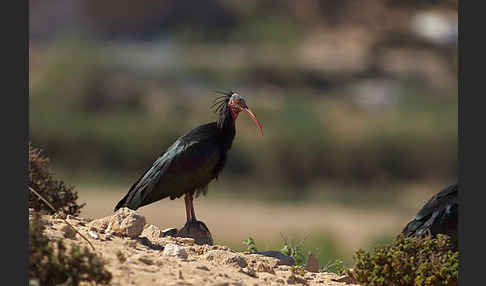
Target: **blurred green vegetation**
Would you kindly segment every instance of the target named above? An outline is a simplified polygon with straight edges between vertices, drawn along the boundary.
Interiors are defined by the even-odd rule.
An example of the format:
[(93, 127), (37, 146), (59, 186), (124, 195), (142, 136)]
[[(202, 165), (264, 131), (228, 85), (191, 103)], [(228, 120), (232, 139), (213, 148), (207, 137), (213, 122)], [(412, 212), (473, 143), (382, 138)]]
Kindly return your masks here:
[(216, 96), (212, 90), (238, 90), (263, 124), (264, 136), (259, 136), (251, 120), (243, 115), (238, 120), (237, 135), (219, 185), (243, 189), (240, 193), (232, 192), (231, 196), (250, 195), (266, 200), (300, 200), (321, 197), (362, 204), (374, 199), (364, 195), (379, 189), (383, 194), (379, 202), (394, 196), (390, 186), (405, 182), (448, 182), (456, 180), (457, 160), (457, 49), (452, 35), (437, 42), (414, 31), (414, 21), (424, 16), (436, 22), (438, 14), (453, 24), (456, 1), (444, 1), (435, 4), (412, 1), (371, 1), (364, 3), (349, 0), (337, 1), (283, 1), (278, 5), (271, 1), (226, 1), (214, 0), (191, 4), (175, 1), (148, 1), (141, 5), (133, 3), (122, 9), (116, 2), (109, 0), (102, 4), (92, 1), (75, 1), (80, 9), (71, 9), (73, 14), (54, 13), (68, 4), (40, 6), (32, 1), (30, 16), (30, 70), (29, 135), (32, 143), (45, 150), (57, 172), (77, 184), (113, 184), (127, 187), (182, 134), (199, 125), (217, 119), (209, 107)]
[[(280, 95), (262, 87), (241, 93), (264, 126), (264, 137), (259, 136), (252, 122), (243, 116), (238, 121), (238, 132), (223, 178), (250, 179), (265, 185), (279, 184), (302, 190), (314, 183), (322, 180), (365, 183), (436, 178), (445, 180), (455, 177), (457, 165), (457, 99), (452, 96), (439, 96), (413, 82), (401, 81), (395, 84), (395, 95), (401, 99), (393, 106), (373, 108), (360, 105), (348, 94), (336, 92), (317, 94), (304, 83), (300, 89), (281, 90)], [(32, 71), (29, 120), (31, 141), (44, 149), (58, 166), (72, 174), (92, 169), (96, 173), (116, 173), (136, 177), (179, 136), (198, 125), (217, 119), (209, 107), (215, 95), (209, 90), (202, 94), (185, 93), (153, 82), (143, 82), (119, 75), (113, 64), (114, 60), (101, 46), (91, 43), (65, 41), (46, 53), (49, 60), (39, 73)]]

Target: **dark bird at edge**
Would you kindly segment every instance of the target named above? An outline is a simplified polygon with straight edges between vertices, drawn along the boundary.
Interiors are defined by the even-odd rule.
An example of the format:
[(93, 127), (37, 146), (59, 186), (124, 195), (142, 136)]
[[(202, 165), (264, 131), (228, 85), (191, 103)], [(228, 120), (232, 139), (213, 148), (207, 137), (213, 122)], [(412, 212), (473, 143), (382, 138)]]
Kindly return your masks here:
[(262, 135), (262, 128), (259, 122), (240, 95), (232, 91), (227, 93), (217, 92), (224, 95), (217, 98), (211, 108), (216, 107), (215, 112), (219, 112), (219, 119), (215, 122), (205, 124), (191, 130), (177, 139), (131, 187), (126, 195), (115, 205), (114, 212), (123, 207), (127, 207), (133, 210), (168, 197), (173, 200), (184, 195), (185, 199), (187, 222), (196, 221), (196, 217), (193, 205), (193, 195), (206, 194), (209, 183), (218, 177), (224, 167), (227, 157), (227, 153), (231, 147), (236, 134), (235, 122), (240, 112), (244, 111), (254, 120)]
[(451, 237), (452, 242), (457, 246), (457, 232), (458, 210), (458, 185), (455, 183), (442, 190), (431, 198), (404, 228), (402, 233), (405, 237), (409, 237), (413, 236), (418, 237), (422, 237), (428, 234), (434, 236), (438, 234), (445, 234)]

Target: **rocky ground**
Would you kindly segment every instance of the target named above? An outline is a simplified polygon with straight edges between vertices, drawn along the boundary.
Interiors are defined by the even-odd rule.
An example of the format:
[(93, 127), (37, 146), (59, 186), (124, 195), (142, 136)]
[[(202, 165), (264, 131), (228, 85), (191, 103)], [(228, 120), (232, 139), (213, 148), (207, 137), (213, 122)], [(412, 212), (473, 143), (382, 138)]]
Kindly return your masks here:
[[(90, 241), (96, 250), (107, 262), (107, 269), (114, 275), (110, 285), (247, 285), (358, 285), (352, 283), (348, 277), (337, 275), (333, 273), (313, 272), (292, 266), (292, 259), (283, 255), (279, 258), (267, 256), (276, 253), (265, 253), (266, 255), (237, 252), (225, 246), (217, 245), (198, 245), (193, 238), (174, 237), (169, 235), (175, 235), (175, 229), (161, 230), (157, 227), (146, 223), (145, 218), (136, 212), (126, 209), (121, 209), (114, 215), (94, 220), (68, 216), (66, 220), (52, 216), (44, 216), (46, 223), (45, 234), (52, 240), (64, 238), (68, 246), (72, 243), (89, 247), (88, 242), (81, 237), (80, 233)], [(79, 233), (75, 232), (69, 224), (75, 227)]]
[[(292, 239), (300, 240), (310, 234), (309, 241), (315, 238), (324, 237), (329, 238), (333, 246), (340, 251), (339, 258), (351, 258), (357, 250), (361, 248), (365, 249), (376, 243), (377, 239), (398, 233), (417, 211), (417, 201), (424, 203), (434, 194), (428, 190), (436, 190), (441, 185), (436, 184), (417, 187), (409, 186), (406, 193), (396, 198), (396, 202), (387, 205), (385, 200), (377, 206), (365, 208), (360, 205), (345, 205), (338, 203), (333, 198), (312, 202), (295, 203), (285, 202), (276, 202), (272, 203), (251, 199), (216, 198), (212, 195), (198, 198), (195, 202), (196, 214), (198, 218), (202, 218), (213, 235), (214, 243), (228, 246), (241, 251), (245, 248), (241, 241), (253, 236), (259, 249), (281, 248), (283, 241), (281, 237), (281, 233)], [(82, 186), (77, 188), (79, 192), (79, 201), (86, 203), (81, 212), (81, 217), (96, 219), (114, 214), (112, 208), (127, 189), (91, 187)], [(181, 228), (186, 220), (183, 201), (177, 200), (161, 200), (156, 203), (145, 206), (136, 211), (146, 217), (146, 224), (153, 224), (163, 229), (171, 227)]]

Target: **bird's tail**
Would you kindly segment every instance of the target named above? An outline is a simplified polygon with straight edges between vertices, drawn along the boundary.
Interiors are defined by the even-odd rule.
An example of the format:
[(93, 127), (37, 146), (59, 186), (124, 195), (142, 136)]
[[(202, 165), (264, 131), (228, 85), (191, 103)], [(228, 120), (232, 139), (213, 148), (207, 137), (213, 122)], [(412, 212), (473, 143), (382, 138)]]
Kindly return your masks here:
[(424, 226), (424, 223), (421, 221), (417, 221), (419, 220), (412, 219), (404, 228), (401, 233), (406, 237), (416, 236)]
[(127, 200), (129, 194), (127, 193), (117, 204), (114, 209), (114, 213), (115, 212), (122, 207), (126, 205), (125, 204)]
[(129, 191), (117, 204), (114, 209), (114, 212), (123, 207), (126, 207), (130, 209), (135, 210), (139, 207), (137, 206), (135, 206), (130, 197), (131, 197), (131, 191)]

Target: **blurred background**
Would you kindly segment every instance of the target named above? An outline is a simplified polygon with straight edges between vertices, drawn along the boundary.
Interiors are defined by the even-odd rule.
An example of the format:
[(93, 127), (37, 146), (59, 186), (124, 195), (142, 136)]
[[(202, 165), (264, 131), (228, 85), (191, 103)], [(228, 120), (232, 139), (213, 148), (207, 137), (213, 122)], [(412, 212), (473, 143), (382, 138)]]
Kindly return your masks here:
[[(307, 237), (305, 246), (318, 253), (321, 264), (337, 257), (349, 263), (358, 247), (365, 249), (394, 238), (431, 196), (456, 180), (457, 158), (457, 1), (376, 0), (372, 1), (335, 0), (275, 1), (264, 0), (148, 1), (125, 1), (62, 0), (34, 1), (29, 2), (30, 54), (29, 136), (34, 146), (42, 148), (50, 158), (55, 172), (59, 178), (76, 186), (81, 202), (87, 202), (81, 216), (95, 218), (111, 214), (114, 206), (130, 186), (177, 137), (198, 125), (216, 120), (216, 116), (209, 108), (216, 95), (213, 90), (237, 90), (262, 123), (264, 134), (261, 138), (249, 116), (240, 116), (237, 123), (237, 134), (225, 169), (219, 180), (210, 184), (208, 196), (195, 200), (196, 215), (208, 225), (216, 242), (240, 250), (245, 249), (244, 238), (253, 237), (259, 250), (278, 249), (284, 244), (281, 235), (298, 241)], [(184, 201), (166, 199), (140, 209), (149, 222), (162, 228), (181, 227), (185, 221)]]

